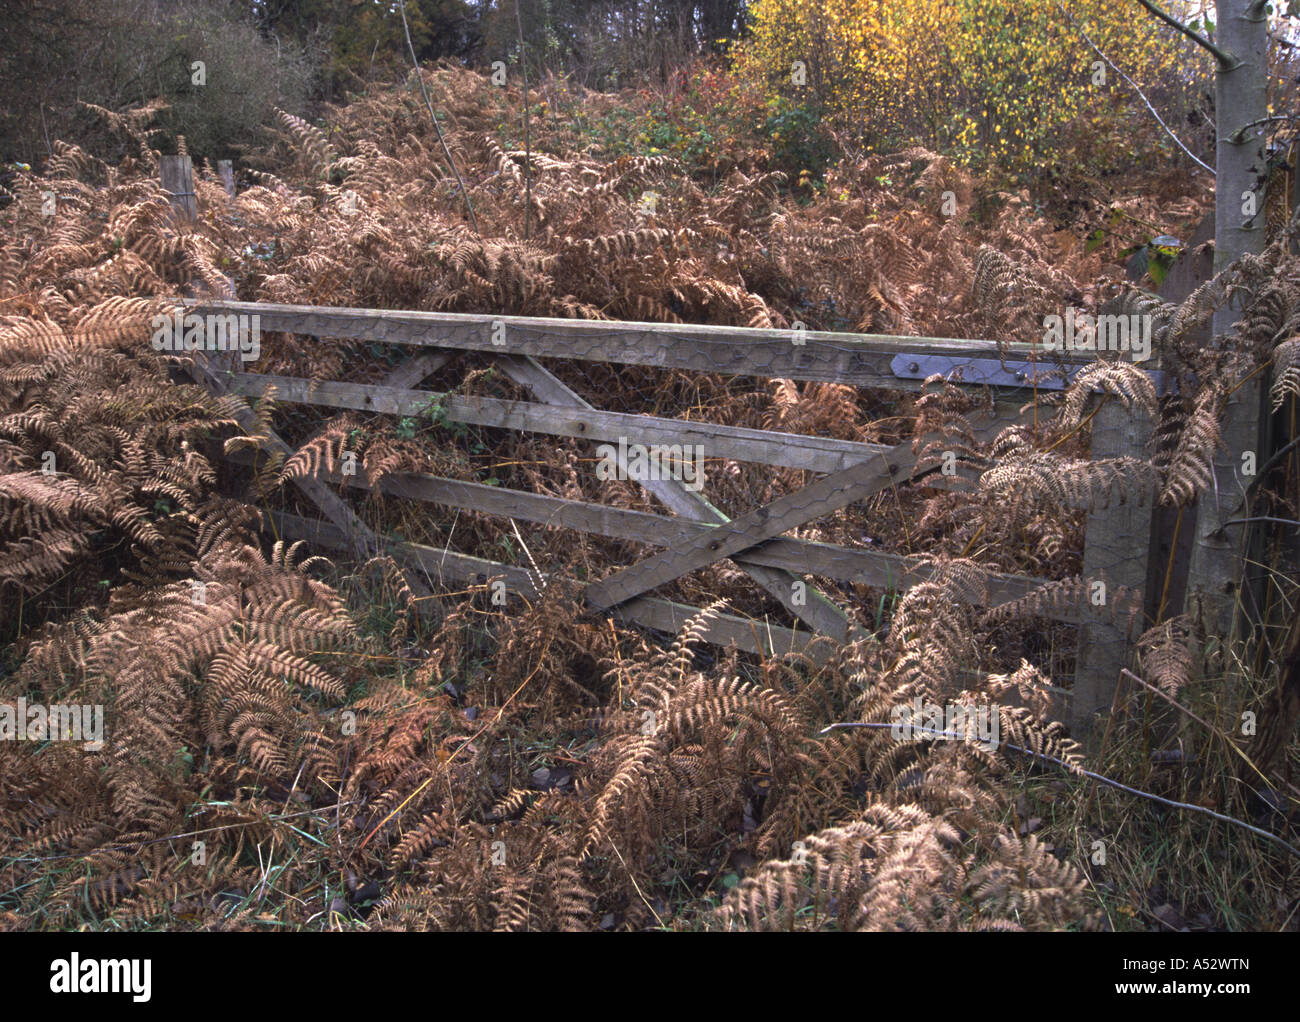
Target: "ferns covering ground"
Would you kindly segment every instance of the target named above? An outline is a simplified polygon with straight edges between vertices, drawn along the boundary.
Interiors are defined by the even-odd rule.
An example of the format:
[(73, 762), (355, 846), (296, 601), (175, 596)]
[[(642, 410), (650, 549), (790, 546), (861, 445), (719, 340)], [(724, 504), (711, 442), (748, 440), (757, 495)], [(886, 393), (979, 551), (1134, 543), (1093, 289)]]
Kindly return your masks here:
[[(1080, 749), (1050, 717), (1054, 687), (1072, 671), (1073, 629), (1044, 622), (1045, 602), (1079, 603), (1083, 514), (1120, 498), (1184, 507), (1206, 483), (1222, 408), (1238, 380), (1271, 370), (1278, 404), (1297, 394), (1300, 270), (1281, 233), (1269, 250), (1175, 307), (1123, 289), (1112, 251), (1053, 228), (1024, 195), (999, 192), (923, 149), (839, 164), (811, 205), (792, 202), (777, 174), (737, 168), (713, 185), (682, 174), (670, 159), (575, 151), (572, 127), (555, 113), (537, 129), (531, 175), (498, 126), (516, 121), (518, 99), (464, 70), (424, 75), (468, 195), (447, 169), (416, 84), (359, 98), (316, 127), (283, 113), (284, 147), (248, 160), (263, 169), (231, 200), (208, 172), (198, 173), (199, 220), (177, 224), (159, 184), (147, 110), (106, 116), (135, 146), (117, 167), (63, 144), (44, 176), (23, 175), (0, 217), (0, 592), (5, 604), (0, 700), (103, 704), (108, 724), (102, 753), (59, 742), (0, 742), (0, 925), (217, 927), (1027, 929), (1114, 926), (1134, 896), (1091, 855), (1095, 840), (1135, 841), (1110, 794), (1086, 819), (1060, 815), (1041, 836), (1043, 805), (1082, 787)], [(918, 580), (902, 595), (817, 579), (875, 635), (814, 659), (709, 651), (693, 626), (666, 642), (583, 615), (571, 578), (591, 578), (643, 555), (638, 545), (422, 507), (376, 494), (383, 477), (418, 471), (647, 511), (653, 503), (630, 483), (597, 479), (584, 443), (458, 426), (429, 417), (322, 416), (263, 400), (251, 421), (239, 401), (181, 381), (184, 357), (151, 350), (149, 323), (194, 281), (213, 294), (286, 303), (704, 323), (1032, 340), (1044, 314), (1070, 307), (1150, 313), (1162, 364), (1183, 386), (1165, 399), (1128, 363), (1100, 362), (996, 436), (976, 433), (977, 394), (934, 381), (919, 395), (557, 362), (552, 370), (599, 408), (960, 451), (978, 473), (965, 487), (904, 486), (803, 529), (801, 537), (917, 556)], [(372, 488), (361, 510), (374, 529), (492, 559), (539, 563), (556, 576), (536, 600), (495, 608), (482, 587), (424, 598), (390, 559), (341, 567), (261, 532), (267, 508), (312, 513), (287, 483), (331, 467), (351, 451)], [(269, 334), (256, 371), (377, 383), (394, 365), (377, 345)], [(967, 741), (897, 742), (886, 726), (824, 730), (835, 722), (885, 725), (911, 702), (994, 704), (1010, 752)], [(1093, 388), (1151, 418), (1158, 442), (1145, 459), (1087, 461)], [(804, 473), (728, 462), (710, 469), (706, 497), (735, 514), (804, 486)], [(1204, 665), (1187, 622), (1174, 617), (1142, 639), (1145, 676), (1175, 696)], [(726, 561), (671, 587), (684, 602), (784, 620)], [(1196, 221), (1210, 197), (1173, 178), (1154, 178), (1116, 207), (1172, 230)], [(430, 371), (430, 389), (509, 398), (519, 393), (479, 355), (461, 355)], [(1269, 894), (1295, 882), (1296, 860), (1247, 851), (1263, 925), (1294, 925), (1294, 905)], [(1197, 334), (1232, 286), (1250, 310), (1232, 344), (1205, 347)], [(984, 611), (991, 572), (1027, 573), (1052, 581), (1040, 596)], [(1145, 774), (1168, 793), (1233, 804), (1232, 784)], [(244, 466), (224, 460), (275, 428), (299, 453)]]

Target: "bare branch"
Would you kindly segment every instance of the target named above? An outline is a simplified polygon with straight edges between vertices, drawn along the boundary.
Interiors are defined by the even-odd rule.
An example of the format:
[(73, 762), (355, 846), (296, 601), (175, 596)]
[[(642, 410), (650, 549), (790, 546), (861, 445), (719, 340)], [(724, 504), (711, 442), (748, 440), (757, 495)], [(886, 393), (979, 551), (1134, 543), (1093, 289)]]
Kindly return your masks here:
[(1233, 144), (1240, 144), (1246, 141), (1246, 133), (1248, 129), (1266, 124), (1278, 122), (1288, 122), (1300, 120), (1300, 114), (1284, 114), (1260, 118), (1243, 125), (1231, 134), (1227, 139)]
[(1219, 48), (1211, 41), (1167, 13), (1150, 0), (1136, 0), (1146, 9), (1164, 22), (1190, 38), (1213, 55), (1223, 71), (1230, 71), (1241, 65), (1241, 59)]
[(1136, 91), (1159, 124), (1184, 153), (1203, 169), (1213, 174), (1214, 169), (1192, 153), (1160, 116), (1140, 87), (1126, 74), (1094, 43), (1085, 30), (1068, 11), (1058, 1), (1057, 6), (1069, 21), (1073, 24), (1095, 52)]
[[(1001, 741), (999, 748), (1011, 750), (1035, 759), (1057, 765), (1077, 776), (1082, 776), (1106, 785), (1172, 808), (1204, 814), (1221, 821), (1235, 825), (1278, 845), (1293, 855), (1300, 858), (1300, 850), (1293, 846), (1277, 835), (1232, 816), (1217, 812), (1205, 806), (1172, 800), (1156, 794), (1132, 787), (1098, 773), (1085, 769), (1052, 756)], [(824, 734), (835, 729), (856, 727), (881, 729), (898, 727), (898, 724), (869, 722), (840, 722), (824, 727), (819, 733)], [(927, 734), (951, 740), (963, 740), (967, 736), (958, 732), (951, 732), (923, 727), (913, 724), (911, 728), (913, 733)]]
[(526, 56), (520, 9), (520, 0), (516, 0), (515, 10), (520, 52), (520, 61), (523, 89), (523, 110), (525, 153), (525, 186), (526, 190), (525, 207), (524, 237), (527, 242), (530, 235), (531, 201), (531, 159), (529, 98), (527, 78)]
[(459, 187), (462, 196), (465, 202), (474, 231), (481, 234), (468, 193), (444, 138), (421, 74), (411, 38), (405, 12), (405, 0), (400, 0), (400, 12), (406, 37), (410, 51), (416, 76), (418, 80), (432, 120), (435, 132)]

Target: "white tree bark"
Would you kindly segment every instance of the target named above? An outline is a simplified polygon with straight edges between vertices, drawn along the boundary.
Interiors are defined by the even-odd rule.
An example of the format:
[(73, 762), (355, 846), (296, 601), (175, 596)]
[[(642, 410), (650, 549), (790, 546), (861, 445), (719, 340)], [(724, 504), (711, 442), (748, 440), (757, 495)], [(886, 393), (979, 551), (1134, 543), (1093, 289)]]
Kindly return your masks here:
[[(1216, 141), (1215, 268), (1216, 273), (1242, 256), (1261, 252), (1265, 245), (1266, 125), (1261, 123), (1267, 116), (1266, 75), (1268, 37), (1266, 5), (1258, 0), (1219, 0), (1216, 45), (1230, 60), (1220, 60), (1216, 75)], [(1251, 451), (1257, 465), (1264, 460), (1257, 448), (1260, 439), (1263, 378), (1239, 386), (1227, 407), (1222, 434), (1223, 444), (1215, 459), (1215, 489), (1200, 496), (1189, 574), (1187, 607), (1203, 622), (1208, 635), (1229, 636), (1242, 580), (1247, 529), (1224, 529), (1224, 524), (1239, 513), (1252, 476), (1243, 475), (1243, 453)], [(1213, 321), (1214, 344), (1233, 344), (1231, 332), (1242, 311), (1237, 300), (1217, 311)]]

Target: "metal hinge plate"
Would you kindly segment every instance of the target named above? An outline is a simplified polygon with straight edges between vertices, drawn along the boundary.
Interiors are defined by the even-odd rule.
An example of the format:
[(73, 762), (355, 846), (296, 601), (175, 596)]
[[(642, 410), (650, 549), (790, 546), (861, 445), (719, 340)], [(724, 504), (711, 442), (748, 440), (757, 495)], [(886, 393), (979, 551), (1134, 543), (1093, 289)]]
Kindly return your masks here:
[[(922, 380), (936, 374), (953, 383), (1015, 388), (1036, 388), (1042, 390), (1063, 390), (1084, 365), (1062, 365), (1046, 361), (1034, 362), (973, 357), (899, 354), (890, 363), (895, 377)], [(1158, 395), (1165, 392), (1165, 372), (1158, 370), (1143, 370), (1152, 381)]]

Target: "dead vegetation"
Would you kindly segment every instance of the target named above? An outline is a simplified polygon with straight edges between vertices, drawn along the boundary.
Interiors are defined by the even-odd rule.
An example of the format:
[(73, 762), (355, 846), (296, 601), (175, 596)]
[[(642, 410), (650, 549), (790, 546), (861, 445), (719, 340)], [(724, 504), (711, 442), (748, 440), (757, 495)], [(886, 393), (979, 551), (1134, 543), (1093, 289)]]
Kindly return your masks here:
[[(1283, 242), (1174, 307), (1120, 288), (1118, 269), (1035, 216), (1026, 196), (992, 193), (938, 156), (917, 149), (833, 169), (824, 195), (802, 207), (781, 192), (777, 175), (737, 170), (718, 188), (700, 186), (664, 157), (615, 158), (565, 150), (567, 127), (544, 128), (531, 167), (493, 131), (507, 106), (480, 76), (446, 69), (425, 74), (482, 232), (471, 229), (416, 89), (382, 91), (333, 112), (325, 129), (283, 114), (284, 145), (233, 201), (206, 171), (198, 174), (199, 221), (178, 224), (158, 183), (146, 112), (106, 116), (135, 143), (133, 156), (114, 168), (65, 145), (44, 176), (24, 175), (0, 216), (0, 582), (13, 646), (3, 697), (106, 706), (106, 749), (0, 742), (0, 920), (11, 926), (127, 925), (478, 928), (1056, 928), (1113, 925), (1089, 891), (1085, 833), (1059, 829), (1047, 843), (1022, 824), (1023, 786), (1069, 779), (1081, 751), (1047, 716), (1046, 685), (1071, 671), (1071, 629), (1042, 624), (1043, 600), (1079, 600), (1082, 513), (1110, 500), (1147, 498), (1181, 507), (1206, 485), (1223, 405), (1236, 382), (1275, 361), (1276, 402), (1295, 398), (1300, 266)], [(249, 475), (218, 456), (249, 444), (230, 403), (168, 378), (183, 358), (151, 351), (148, 324), (159, 304), (193, 280), (222, 295), (231, 279), (240, 300), (842, 330), (1028, 341), (1045, 310), (1141, 309), (1156, 317), (1155, 347), (1184, 384), (1180, 398), (1160, 400), (1132, 366), (1102, 362), (1021, 424), (981, 441), (969, 425), (977, 397), (935, 381), (919, 396), (568, 362), (553, 370), (598, 407), (863, 440), (946, 444), (977, 468), (978, 483), (961, 492), (905, 486), (804, 529), (803, 537), (923, 556), (929, 577), (899, 597), (819, 579), (875, 633), (823, 662), (710, 653), (697, 642), (698, 620), (670, 645), (581, 615), (573, 589), (560, 583), (500, 614), (481, 591), (441, 593), (432, 625), (390, 562), (340, 569), (257, 533), (260, 507), (300, 509), (285, 482), (355, 452), (369, 480), (413, 470), (650, 511), (653, 503), (629, 483), (596, 481), (583, 443), (372, 415), (326, 420), (268, 400), (257, 411), (301, 452)], [(435, 546), (526, 564), (508, 523), (371, 496), (363, 511), (375, 527)], [(962, 741), (895, 742), (886, 727), (822, 731), (837, 720), (888, 725), (892, 707), (913, 701), (995, 705), (1007, 740), (1060, 764)], [(257, 370), (323, 379), (378, 380), (391, 368), (384, 352), (359, 344), (272, 334)], [(1160, 442), (1146, 460), (1087, 461), (1092, 387), (1153, 417)], [(638, 556), (635, 546), (536, 527), (521, 531), (529, 557), (560, 575), (593, 578)], [(711, 469), (705, 495), (722, 510), (742, 511), (803, 485), (803, 473), (730, 463)], [(1199, 637), (1173, 619), (1144, 638), (1142, 668), (1172, 696), (1194, 682)], [(782, 612), (724, 562), (677, 584), (674, 597), (782, 621)], [(429, 389), (512, 397), (512, 385), (475, 356), (459, 356), (428, 380)], [(986, 612), (977, 610), (990, 570), (1054, 579), (1046, 595)], [(1231, 343), (1207, 349), (1190, 340), (1232, 287), (1252, 310)], [(1283, 857), (1261, 867), (1281, 889), (1296, 865)], [(1208, 199), (1194, 194), (1171, 207), (1190, 219)], [(1274, 509), (1295, 518), (1294, 492), (1277, 491)], [(959, 216), (940, 213), (945, 191), (958, 196)]]

